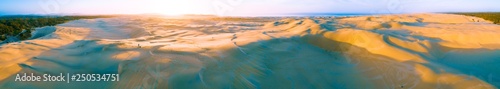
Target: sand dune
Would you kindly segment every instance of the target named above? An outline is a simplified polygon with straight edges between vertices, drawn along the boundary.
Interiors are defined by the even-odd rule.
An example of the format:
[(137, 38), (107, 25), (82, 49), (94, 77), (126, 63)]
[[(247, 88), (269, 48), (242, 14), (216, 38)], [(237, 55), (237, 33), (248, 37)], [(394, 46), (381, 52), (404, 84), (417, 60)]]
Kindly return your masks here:
[[(0, 47), (0, 88), (300, 88), (415, 88), (419, 89), (436, 88), (486, 88), (494, 89), (500, 86), (500, 54), (500, 26), (479, 18), (446, 14), (404, 14), (396, 15), (368, 16), (344, 18), (281, 17), (218, 18), (214, 17), (195, 18), (197, 19), (183, 18), (149, 17), (127, 16), (112, 18), (79, 20), (40, 29), (56, 29), (53, 33), (41, 32), (35, 35), (37, 39), (5, 44)], [(92, 73), (97, 74), (120, 73), (120, 82), (80, 82), (76, 83), (56, 82), (17, 82), (13, 79), (17, 73), (53, 74), (66, 73)]]

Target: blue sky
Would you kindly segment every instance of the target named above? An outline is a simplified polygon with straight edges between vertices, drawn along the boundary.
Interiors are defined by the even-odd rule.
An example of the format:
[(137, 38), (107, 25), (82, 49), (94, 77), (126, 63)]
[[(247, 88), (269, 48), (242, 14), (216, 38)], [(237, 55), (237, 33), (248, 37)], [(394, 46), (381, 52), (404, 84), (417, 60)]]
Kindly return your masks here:
[(370, 13), (374, 14), (379, 13), (408, 13), (431, 12), (500, 12), (500, 0), (2, 0), (0, 3), (0, 14), (140, 14), (147, 13), (168, 14), (172, 15), (181, 14), (206, 14), (229, 15), (269, 15), (278, 14), (301, 13)]

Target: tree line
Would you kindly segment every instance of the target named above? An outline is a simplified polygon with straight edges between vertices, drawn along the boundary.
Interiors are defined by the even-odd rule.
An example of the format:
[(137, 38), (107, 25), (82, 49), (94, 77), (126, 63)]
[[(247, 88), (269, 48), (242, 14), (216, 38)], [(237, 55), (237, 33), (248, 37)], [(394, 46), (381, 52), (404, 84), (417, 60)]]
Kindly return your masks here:
[(470, 16), (478, 17), (482, 18), (486, 20), (492, 21), (495, 24), (500, 24), (500, 12), (480, 12), (476, 13), (452, 13), (454, 14), (458, 14)]
[(0, 41), (6, 40), (9, 37), (16, 37), (21, 40), (25, 40), (30, 38), (31, 36), (31, 31), (38, 27), (51, 26), (55, 26), (55, 25), (64, 23), (69, 21), (81, 19), (87, 19), (102, 18), (113, 17), (111, 16), (45, 16), (25, 15), (15, 15), (11, 16), (0, 16)]

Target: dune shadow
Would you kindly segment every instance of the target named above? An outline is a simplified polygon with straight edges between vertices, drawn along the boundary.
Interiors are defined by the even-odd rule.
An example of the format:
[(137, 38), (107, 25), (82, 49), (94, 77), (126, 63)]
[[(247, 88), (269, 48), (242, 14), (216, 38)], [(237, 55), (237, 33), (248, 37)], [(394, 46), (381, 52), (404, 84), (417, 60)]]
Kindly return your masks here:
[[(474, 84), (481, 85), (482, 83), (470, 83), (465, 80), (458, 79), (457, 83), (442, 83), (432, 75), (422, 75), (422, 69), (429, 69), (425, 73), (438, 75), (443, 74), (472, 76), (498, 87), (498, 74), (495, 70), (500, 62), (497, 55), (500, 51), (496, 50), (472, 49), (463, 49), (443, 48), (452, 50), (438, 50), (444, 47), (434, 45), (428, 49), (433, 49), (431, 54), (436, 53), (436, 55), (428, 55), (404, 48), (388, 41), (388, 37), (394, 37), (406, 41), (412, 41), (404, 37), (410, 36), (408, 32), (388, 30), (382, 31), (372, 31), (383, 35), (381, 40), (396, 49), (400, 49), (410, 53), (419, 55), (429, 62), (401, 61), (380, 54), (372, 53), (366, 49), (349, 43), (336, 41), (323, 36), (332, 31), (336, 31), (336, 26), (328, 25), (333, 21), (318, 26), (330, 31), (323, 31), (313, 35), (311, 33), (299, 36), (285, 37), (273, 37), (268, 40), (261, 40), (243, 45), (236, 45), (222, 49), (199, 48), (203, 51), (173, 51), (168, 49), (168, 45), (160, 45), (151, 47), (145, 46), (137, 46), (124, 43), (99, 43), (103, 40), (92, 40), (96, 39), (126, 39), (143, 36), (148, 36), (147, 32), (137, 31), (145, 29), (130, 27), (121, 27), (124, 23), (107, 23), (107, 21), (98, 20), (91, 23), (93, 28), (83, 39), (74, 41), (65, 45), (45, 51), (24, 62), (14, 65), (23, 68), (15, 74), (26, 73), (32, 73), (36, 75), (49, 74), (57, 75), (61, 73), (104, 74), (119, 74), (120, 81), (116, 82), (107, 81), (91, 82), (21, 82), (13, 81), (17, 75), (12, 75), (6, 79), (0, 81), (0, 87), (5, 88), (117, 88), (178, 88), (182, 89), (189, 88), (277, 88), (282, 89), (301, 88), (353, 89), (366, 88), (454, 88), (460, 85)], [(122, 28), (128, 28), (122, 31), (128, 31), (133, 34), (122, 34), (113, 31)], [(439, 41), (438, 39), (420, 37), (421, 40), (432, 40)], [(63, 25), (71, 27), (86, 27), (83, 25)], [(109, 37), (99, 35), (115, 33)], [(87, 22), (74, 22), (82, 24)], [(273, 23), (277, 25), (286, 23)], [(470, 78), (471, 82), (475, 78)], [(456, 61), (458, 59), (464, 61)]]
[[(72, 83), (62, 82), (46, 82), (42, 81), (38, 82), (26, 82), (14, 81), (17, 74), (32, 73), (35, 75), (42, 76), (45, 74), (58, 75), (62, 72), (66, 77), (66, 73), (75, 74), (118, 74), (118, 67), (121, 61), (112, 59), (112, 57), (106, 57), (117, 53), (117, 44), (99, 44), (97, 40), (93, 40), (91, 39), (106, 38), (106, 35), (100, 37), (96, 37), (97, 33), (103, 32), (102, 29), (115, 30), (118, 28), (125, 28), (123, 27), (116, 27), (116, 24), (111, 27), (102, 27), (103, 25), (99, 25), (109, 21), (104, 22), (103, 19), (86, 19), (84, 20), (78, 20), (58, 25), (57, 30), (56, 27), (48, 28), (52, 33), (49, 35), (39, 34), (41, 35), (35, 35), (36, 38), (43, 38), (44, 36), (59, 36), (52, 39), (64, 40), (69, 39), (60, 37), (76, 37), (74, 35), (79, 35), (83, 38), (70, 38), (74, 40), (68, 44), (63, 44), (55, 48), (46, 44), (29, 43), (29, 44), (39, 46), (49, 50), (44, 51), (37, 55), (35, 55), (27, 60), (11, 66), (18, 66), (21, 68), (19, 71), (0, 81), (1, 85), (0, 86), (4, 88), (81, 88), (109, 88), (115, 82), (76, 82)], [(144, 32), (139, 32), (135, 31), (134, 34), (118, 34), (121, 35), (130, 35), (128, 36), (121, 36), (118, 38), (127, 38), (136, 37), (140, 35), (145, 35)], [(76, 30), (88, 30), (87, 34), (75, 33), (72, 31), (68, 31), (73, 28), (89, 28), (91, 29), (73, 29)], [(128, 28), (130, 30), (124, 30), (126, 31), (143, 30), (136, 28)], [(113, 39), (118, 36), (110, 37), (108, 39)], [(92, 28), (98, 25), (101, 27)], [(93, 20), (98, 20), (97, 22), (93, 22)], [(60, 32), (56, 35), (56, 31)], [(55, 31), (50, 30), (50, 29), (54, 29)], [(105, 18), (108, 20), (111, 18)], [(85, 26), (90, 25), (90, 27)], [(50, 41), (51, 39), (46, 39)]]

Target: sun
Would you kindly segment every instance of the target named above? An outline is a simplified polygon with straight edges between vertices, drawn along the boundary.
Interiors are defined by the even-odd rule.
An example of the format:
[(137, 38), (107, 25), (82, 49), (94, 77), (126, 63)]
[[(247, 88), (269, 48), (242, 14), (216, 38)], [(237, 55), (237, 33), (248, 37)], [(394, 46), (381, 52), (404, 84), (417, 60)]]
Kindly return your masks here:
[(157, 13), (167, 15), (175, 15), (194, 14), (201, 14), (201, 12), (205, 12), (201, 9), (207, 7), (201, 7), (198, 3), (191, 0), (157, 0), (159, 1), (155, 1), (150, 4), (152, 6), (146, 6), (149, 7), (148, 9), (152, 10), (153, 13)]

